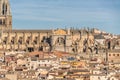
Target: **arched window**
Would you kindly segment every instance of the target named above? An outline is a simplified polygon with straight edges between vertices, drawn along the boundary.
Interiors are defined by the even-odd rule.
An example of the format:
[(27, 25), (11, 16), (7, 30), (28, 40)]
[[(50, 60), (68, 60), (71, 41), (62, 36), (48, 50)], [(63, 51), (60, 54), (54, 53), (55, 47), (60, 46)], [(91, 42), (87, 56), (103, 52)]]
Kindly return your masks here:
[(15, 44), (15, 37), (12, 37), (11, 42), (11, 44)]
[(2, 9), (2, 15), (6, 15), (7, 13), (7, 5), (4, 3), (3, 2)]
[(6, 9), (5, 10), (7, 14), (7, 4), (6, 6)]
[(19, 37), (18, 43), (21, 44), (22, 44), (22, 42), (23, 38), (21, 37)]
[(5, 12), (5, 3), (3, 3), (2, 8), (2, 13), (4, 16)]
[(38, 42), (37, 43), (38, 37), (35, 37), (33, 42), (35, 43), (33, 44), (37, 44)]
[(56, 43), (63, 44), (65, 44), (65, 41), (62, 37), (58, 37)]

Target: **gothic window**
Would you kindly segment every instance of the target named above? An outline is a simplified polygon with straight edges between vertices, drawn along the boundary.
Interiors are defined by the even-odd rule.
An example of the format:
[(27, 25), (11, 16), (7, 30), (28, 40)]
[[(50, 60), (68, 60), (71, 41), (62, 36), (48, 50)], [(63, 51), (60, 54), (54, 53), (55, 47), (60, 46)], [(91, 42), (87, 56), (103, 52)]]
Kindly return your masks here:
[(22, 37), (20, 37), (18, 41), (19, 44), (22, 44)]
[(37, 43), (38, 37), (35, 37), (34, 42), (36, 45)]
[(7, 44), (7, 37), (5, 37), (3, 41), (4, 44)]
[(26, 40), (26, 43), (29, 44), (31, 42), (28, 40)]
[(2, 13), (4, 16), (7, 12), (7, 5), (4, 3), (3, 2), (2, 9)]
[(111, 47), (111, 42), (109, 40), (108, 45), (108, 49), (112, 48)]
[(34, 40), (34, 43), (37, 44), (37, 40)]
[(5, 11), (7, 12), (7, 4), (6, 7)]
[(26, 42), (28, 44), (30, 44), (30, 40), (31, 38), (32, 37), (28, 36)]
[(11, 42), (11, 44), (14, 44), (15, 42), (15, 37), (12, 37)]
[(14, 44), (14, 40), (11, 40), (11, 44)]

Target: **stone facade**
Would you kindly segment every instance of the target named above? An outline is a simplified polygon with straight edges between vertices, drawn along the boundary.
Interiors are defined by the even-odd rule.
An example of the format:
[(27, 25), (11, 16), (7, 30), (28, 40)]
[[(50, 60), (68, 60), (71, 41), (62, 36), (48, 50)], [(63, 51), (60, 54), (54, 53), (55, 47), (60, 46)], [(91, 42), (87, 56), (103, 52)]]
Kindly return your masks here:
[(85, 29), (81, 30), (73, 29), (65, 29), (47, 30), (13, 30), (12, 27), (12, 17), (10, 9), (9, 1), (7, 0), (1, 0), (0, 3), (1, 8), (0, 11), (0, 28), (1, 32), (0, 39), (0, 49), (5, 50), (20, 50), (35, 51), (39, 51), (37, 50), (44, 51), (53, 51), (55, 50), (60, 51), (71, 52), (75, 52), (77, 53), (83, 51), (83, 48), (86, 48), (90, 46), (94, 43), (94, 38), (90, 31)]
[(108, 51), (108, 61), (111, 63), (120, 63), (120, 50), (112, 50)]
[[(81, 30), (68, 30), (58, 29), (56, 30), (19, 30), (3, 31), (1, 34), (1, 39), (0, 44), (1, 42), (0, 49), (9, 50), (21, 50), (36, 51), (40, 50), (41, 51), (52, 51), (57, 50), (57, 51), (74, 52), (80, 52), (82, 51), (84, 47), (83, 48), (85, 40), (89, 41), (87, 43), (91, 45), (88, 46), (92, 46), (91, 42), (95, 39), (94, 38), (89, 32), (90, 36), (88, 38), (87, 34), (88, 35), (85, 31)], [(79, 31), (84, 32), (83, 34), (79, 33)], [(66, 34), (63, 34), (64, 33)]]

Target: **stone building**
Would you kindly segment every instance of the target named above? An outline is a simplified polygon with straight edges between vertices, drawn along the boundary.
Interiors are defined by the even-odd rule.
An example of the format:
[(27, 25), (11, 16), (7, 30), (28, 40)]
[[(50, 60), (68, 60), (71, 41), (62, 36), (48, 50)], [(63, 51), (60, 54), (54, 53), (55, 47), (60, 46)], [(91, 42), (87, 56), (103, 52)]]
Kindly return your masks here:
[(1, 33), (0, 37), (0, 49), (5, 50), (18, 50), (33, 51), (39, 51), (37, 50), (44, 51), (52, 51), (56, 50), (58, 51), (73, 52), (78, 53), (83, 51), (83, 49), (86, 50), (86, 48), (92, 46), (94, 42), (94, 38), (90, 31), (87, 29), (77, 30), (79, 29), (65, 29), (47, 30), (16, 30), (12, 29), (12, 16), (10, 8), (9, 0), (0, 0), (0, 15), (0, 29)]
[(111, 63), (120, 63), (120, 50), (119, 49), (117, 50), (109, 50), (108, 53), (108, 61)]
[(0, 30), (11, 30), (12, 28), (12, 17), (10, 7), (9, 1), (7, 0), (0, 0)]

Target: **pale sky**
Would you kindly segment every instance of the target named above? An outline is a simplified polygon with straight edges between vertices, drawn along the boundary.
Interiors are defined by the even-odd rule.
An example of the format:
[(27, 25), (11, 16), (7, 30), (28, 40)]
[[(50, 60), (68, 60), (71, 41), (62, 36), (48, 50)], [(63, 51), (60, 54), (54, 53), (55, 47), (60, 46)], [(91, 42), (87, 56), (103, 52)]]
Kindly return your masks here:
[(112, 33), (116, 34), (120, 34), (120, 0), (10, 0), (11, 10), (12, 10), (13, 22), (13, 29), (51, 29), (64, 28), (68, 28), (72, 27), (77, 28), (83, 28), (85, 27), (96, 28)]

